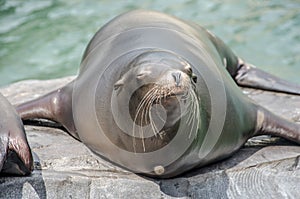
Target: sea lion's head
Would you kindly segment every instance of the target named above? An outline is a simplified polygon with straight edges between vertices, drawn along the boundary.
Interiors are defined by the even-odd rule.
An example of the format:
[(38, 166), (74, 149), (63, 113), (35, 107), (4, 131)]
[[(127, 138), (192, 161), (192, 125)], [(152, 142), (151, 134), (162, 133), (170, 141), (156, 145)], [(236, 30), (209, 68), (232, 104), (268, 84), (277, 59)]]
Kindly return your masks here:
[[(176, 135), (176, 130), (183, 115), (186, 115), (187, 110), (197, 109), (198, 103), (197, 97), (194, 88), (198, 78), (195, 76), (189, 63), (180, 57), (172, 53), (164, 51), (151, 51), (142, 54), (134, 59), (130, 64), (130, 69), (122, 75), (114, 85), (114, 90), (116, 93), (117, 101), (122, 102), (128, 100), (128, 106), (131, 118), (134, 126), (132, 130), (132, 135), (135, 136), (140, 135), (141, 138), (145, 138), (159, 135), (159, 137), (165, 139), (166, 143)], [(148, 126), (148, 129), (142, 128)]]

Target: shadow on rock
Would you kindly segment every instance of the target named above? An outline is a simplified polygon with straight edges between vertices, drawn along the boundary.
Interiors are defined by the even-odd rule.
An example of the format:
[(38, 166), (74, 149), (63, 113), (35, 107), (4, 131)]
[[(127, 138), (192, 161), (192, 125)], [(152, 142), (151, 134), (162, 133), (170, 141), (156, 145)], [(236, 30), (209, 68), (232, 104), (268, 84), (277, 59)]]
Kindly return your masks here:
[(228, 171), (233, 169), (236, 172), (243, 172), (246, 168), (256, 167), (264, 162), (260, 159), (254, 157), (259, 157), (258, 153), (259, 154), (264, 147), (273, 146), (291, 146), (295, 144), (283, 139), (274, 137), (266, 136), (260, 136), (251, 139), (247, 142), (245, 146), (228, 158), (213, 164), (211, 164), (201, 168), (192, 170), (184, 174), (171, 179), (156, 179), (152, 181), (156, 183), (160, 186), (160, 190), (164, 193), (170, 196), (175, 197), (205, 198), (229, 198), (228, 193), (232, 192), (232, 183), (239, 183), (228, 177)]
[(42, 175), (42, 171), (37, 169), (41, 168), (40, 167), (39, 162), (37, 155), (33, 152), (35, 168), (33, 172), (30, 176), (24, 177), (0, 176), (0, 198), (11, 198), (20, 199), (25, 198), (22, 196), (25, 196), (29, 198), (35, 198), (46, 199), (47, 197), (46, 188), (44, 180)]
[(240, 150), (232, 156), (224, 160), (217, 163), (208, 165), (202, 168), (192, 170), (182, 175), (169, 179), (152, 179), (148, 178), (146, 179), (151, 180), (159, 185), (162, 192), (172, 197), (178, 197), (201, 198), (228, 198), (227, 193), (229, 186), (230, 181), (228, 176), (226, 170), (231, 168), (242, 162), (261, 149), (261, 147), (247, 147)]

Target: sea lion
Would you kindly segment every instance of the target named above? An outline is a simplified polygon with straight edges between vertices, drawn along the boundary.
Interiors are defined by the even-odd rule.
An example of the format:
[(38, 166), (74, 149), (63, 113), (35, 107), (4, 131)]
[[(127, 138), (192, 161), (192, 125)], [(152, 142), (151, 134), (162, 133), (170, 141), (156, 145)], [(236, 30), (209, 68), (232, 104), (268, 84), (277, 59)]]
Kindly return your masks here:
[(25, 133), (23, 125), (21, 119), (14, 108), (0, 92), (0, 108), (1, 112), (0, 121), (0, 170), (2, 174), (26, 175), (30, 174), (33, 169), (33, 161), (31, 152)]
[(236, 151), (250, 138), (257, 135), (266, 134), (276, 135), (300, 143), (300, 129), (299, 125), (279, 117), (260, 106), (244, 95), (237, 85), (248, 86), (270, 90), (296, 94), (300, 94), (300, 86), (283, 81), (256, 68), (238, 58), (221, 40), (202, 27), (162, 13), (150, 11), (138, 10), (120, 15), (106, 24), (97, 32), (88, 45), (83, 56), (79, 73), (76, 79), (67, 85), (35, 100), (20, 105), (16, 108), (23, 120), (34, 118), (45, 118), (62, 124), (70, 134), (84, 143), (95, 153), (113, 162), (134, 172), (157, 177), (172, 177), (194, 168), (226, 158)]

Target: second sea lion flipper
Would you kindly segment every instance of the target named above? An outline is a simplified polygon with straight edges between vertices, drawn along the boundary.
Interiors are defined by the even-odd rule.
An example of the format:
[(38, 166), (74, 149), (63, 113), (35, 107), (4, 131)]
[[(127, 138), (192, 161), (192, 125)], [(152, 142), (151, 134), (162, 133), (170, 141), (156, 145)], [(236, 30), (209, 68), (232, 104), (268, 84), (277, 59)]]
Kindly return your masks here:
[[(0, 132), (0, 173), (2, 169), (6, 158), (8, 146), (8, 139), (6, 138), (2, 135), (3, 133), (4, 132)], [(5, 134), (7, 134), (6, 132)]]
[(10, 126), (6, 126), (0, 133), (0, 173), (10, 174), (17, 175), (26, 175), (30, 174), (33, 169), (33, 160), (30, 148), (26, 137), (24, 128), (20, 119), (18, 118), (15, 122), (10, 124)]
[(24, 128), (21, 120), (16, 111), (6, 98), (0, 94), (0, 109), (1, 113), (0, 122), (0, 173), (19, 175), (26, 175), (30, 174), (33, 169), (33, 161), (31, 151), (26, 137)]
[(33, 169), (33, 161), (31, 153), (25, 134), (23, 127), (16, 127), (12, 127), (13, 131), (5, 132), (1, 132), (0, 141), (0, 173), (10, 174), (17, 175), (26, 175), (30, 174)]
[(255, 66), (240, 61), (240, 66), (234, 78), (237, 84), (240, 86), (255, 88), (259, 89), (285, 93), (292, 94), (300, 95), (300, 85), (295, 83), (284, 80), (275, 76), (255, 67)]

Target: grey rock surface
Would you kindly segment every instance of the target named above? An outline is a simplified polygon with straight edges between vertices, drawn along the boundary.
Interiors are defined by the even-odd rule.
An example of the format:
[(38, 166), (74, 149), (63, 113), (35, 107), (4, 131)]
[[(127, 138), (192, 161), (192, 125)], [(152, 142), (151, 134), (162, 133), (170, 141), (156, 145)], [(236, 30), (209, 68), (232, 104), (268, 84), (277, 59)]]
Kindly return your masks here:
[[(35, 169), (31, 176), (25, 177), (0, 177), (0, 198), (105, 198), (252, 198), (299, 198), (300, 194), (300, 146), (284, 140), (267, 136), (256, 137), (248, 141), (244, 147), (231, 157), (221, 162), (198, 169), (173, 179), (160, 180), (143, 177), (122, 169), (90, 152), (86, 146), (74, 139), (62, 130), (53, 128), (32, 126), (26, 126), (27, 136), (34, 155)], [(247, 95), (274, 112), (284, 117), (300, 123), (300, 96), (288, 95), (249, 89), (243, 89)], [(34, 98), (62, 86), (75, 77), (68, 77), (60, 79), (42, 81), (36, 80), (31, 80), (19, 82), (0, 89), (1, 93), (9, 99), (12, 104), (17, 104)]]

